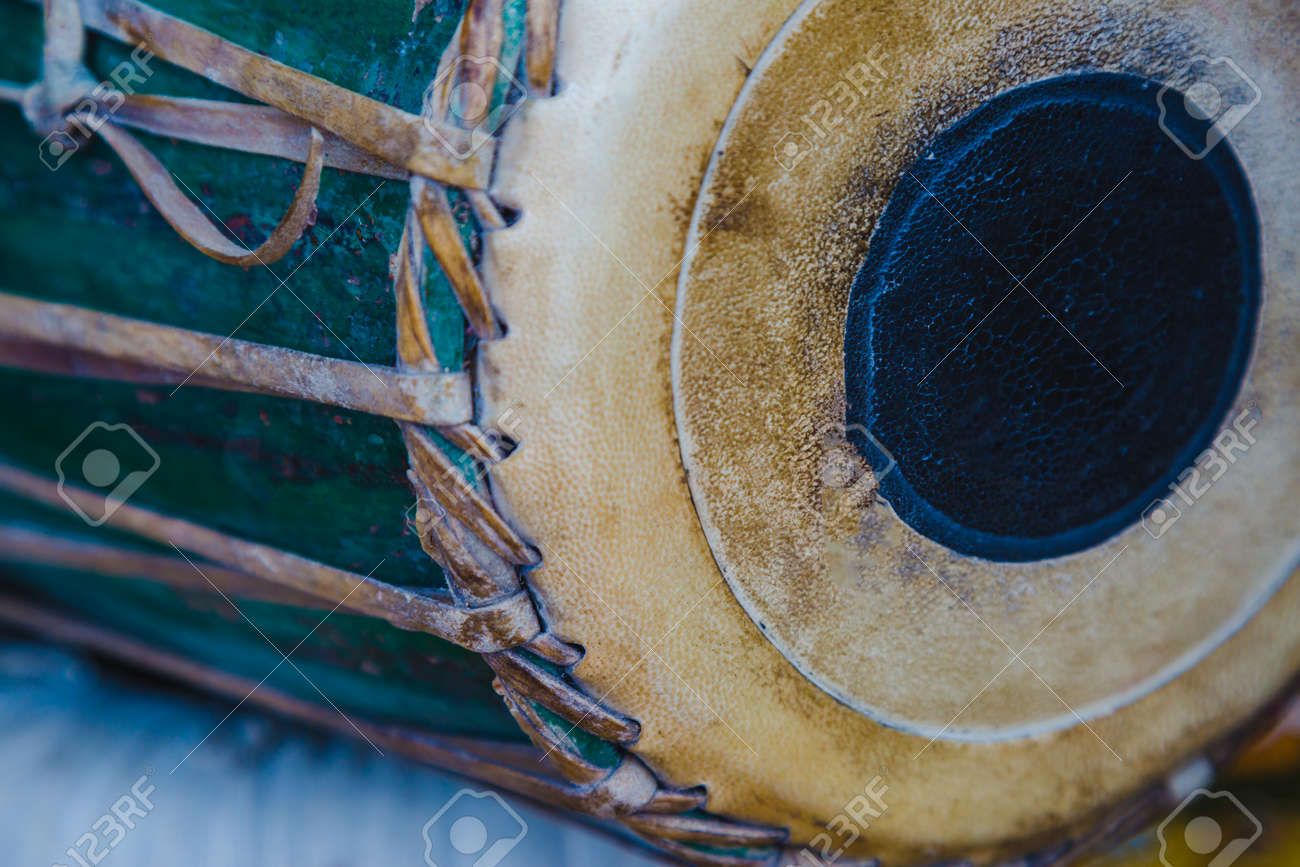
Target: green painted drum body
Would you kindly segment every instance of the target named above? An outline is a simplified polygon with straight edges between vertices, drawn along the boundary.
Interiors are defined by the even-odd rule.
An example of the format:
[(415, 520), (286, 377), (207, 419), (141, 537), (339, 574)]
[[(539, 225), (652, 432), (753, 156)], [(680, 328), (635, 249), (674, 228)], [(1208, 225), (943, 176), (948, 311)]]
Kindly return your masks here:
[[(33, 133), (15, 106), (1, 112), (4, 183), (0, 187), (0, 291), (371, 365), (394, 365), (395, 304), (388, 264), (402, 232), (407, 193), (405, 182), (324, 168), (314, 224), (288, 256), (269, 266), (234, 267), (212, 260), (180, 240), (108, 147), (90, 140), (53, 171), (42, 165)], [(401, 433), (390, 421), (360, 412), (287, 398), (214, 390), (179, 382), (156, 386), (4, 370), (0, 387), (10, 420), (0, 433), (3, 459), (36, 474), (53, 475), (63, 451), (91, 425), (128, 425), (157, 456), (157, 467), (130, 502), (406, 588), (445, 588), (443, 570), (422, 550), (410, 519), (414, 512)], [(178, 3), (158, 7), (277, 60), (415, 114), (462, 13), (457, 3), (430, 3), (413, 21), (410, 3), (369, 6), (361, 28), (353, 5)], [(341, 708), (450, 733), (482, 733), (517, 742), (524, 738), (490, 687), (490, 675), (474, 653), (435, 638), (337, 611), (293, 657)], [(188, 593), (147, 581), (5, 564), (6, 583), (145, 641), (258, 681), (328, 613), (232, 598), (269, 642), (209, 590)], [(141, 138), (192, 195), (246, 245), (256, 247), (273, 229), (302, 172), (295, 162), (143, 134)], [(43, 27), (40, 7), (7, 2), (0, 9), (9, 45), (0, 57), (0, 79), (30, 82), (39, 78)], [(463, 315), (440, 269), (430, 268), (423, 288), (430, 334), (439, 360), (450, 369), (463, 366), (468, 336)], [(243, 97), (160, 59), (141, 70), (140, 93), (241, 101)], [(112, 530), (87, 526), (65, 508), (41, 508), (6, 497), (4, 523), (97, 541)], [(91, 34), (86, 53), (88, 69), (106, 81), (131, 47)], [(127, 434), (99, 429), (105, 447), (122, 449), (123, 471), (150, 467), (154, 457)], [(281, 666), (267, 684), (316, 702), (321, 697), (291, 666)], [(453, 191), (453, 209), (468, 241), (478, 229), (463, 198)], [(123, 538), (122, 542), (176, 557), (170, 546)], [(511, 34), (518, 57), (518, 20)], [(72, 483), (82, 468), (67, 467)]]

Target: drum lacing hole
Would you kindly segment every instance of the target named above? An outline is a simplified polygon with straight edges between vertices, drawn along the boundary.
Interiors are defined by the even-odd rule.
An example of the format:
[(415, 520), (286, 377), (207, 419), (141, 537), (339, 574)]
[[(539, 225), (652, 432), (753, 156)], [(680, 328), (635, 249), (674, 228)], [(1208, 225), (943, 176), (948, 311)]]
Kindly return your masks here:
[(496, 203), (497, 209), (503, 219), (506, 229), (512, 226), (518, 221), (522, 214), (521, 209), (500, 203)]
[(519, 440), (506, 434), (498, 432), (493, 432), (494, 439), (502, 455), (502, 460), (509, 457), (519, 446)]

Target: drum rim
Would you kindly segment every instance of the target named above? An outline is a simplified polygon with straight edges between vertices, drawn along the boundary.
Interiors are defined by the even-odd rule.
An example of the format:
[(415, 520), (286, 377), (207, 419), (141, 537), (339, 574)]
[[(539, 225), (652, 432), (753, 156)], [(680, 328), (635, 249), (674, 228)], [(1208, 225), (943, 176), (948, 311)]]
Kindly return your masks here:
[[(566, 502), (563, 489), (557, 486), (556, 472), (591, 473), (590, 465), (580, 469), (580, 461), (596, 456), (560, 443), (563, 437), (553, 437), (544, 432), (529, 439), (526, 434), (520, 452), (494, 473), (494, 490), (504, 511), (542, 547), (546, 562), (529, 576), (558, 632), (585, 644), (589, 654), (575, 672), (593, 692), (608, 693), (610, 700), (639, 718), (649, 735), (663, 723), (653, 716), (666, 710), (661, 702), (653, 708), (616, 683), (617, 668), (592, 668), (596, 657), (610, 654), (614, 645), (598, 646), (609, 639), (608, 633), (584, 614), (576, 591), (582, 581), (576, 570), (602, 576), (598, 595), (621, 601), (626, 579), (601, 575), (601, 570), (626, 567), (614, 560), (589, 557), (562, 539), (591, 518), (580, 507), (573, 512), (579, 523), (560, 530), (564, 523), (545, 513)], [(513, 237), (499, 236), (485, 258), (485, 269), (502, 289), (502, 304), (518, 324), (507, 340), (486, 347), (479, 361), (485, 406), (490, 410), (516, 401), (527, 406), (542, 425), (552, 421), (557, 427), (590, 425), (585, 408), (573, 407), (570, 415), (552, 414), (541, 406), (542, 376), (523, 368), (556, 367), (554, 356), (569, 353), (579, 357), (583, 350), (542, 334), (557, 324), (557, 313), (581, 311), (588, 319), (595, 318), (602, 299), (585, 294), (575, 300), (573, 282), (581, 278), (574, 272), (551, 268), (542, 253), (542, 229), (524, 222)], [(578, 68), (562, 64), (561, 74), (583, 105), (561, 98), (551, 107), (507, 131), (498, 173), (499, 191), (527, 214), (532, 207), (538, 220), (559, 219), (560, 208), (540, 205), (546, 196), (556, 197), (556, 178), (565, 174), (550, 171), (540, 160), (556, 160), (569, 141), (557, 134), (558, 127), (590, 129), (590, 121), (581, 114), (604, 82), (574, 74)], [(634, 749), (670, 776), (703, 780), (715, 799), (720, 792), (704, 771), (686, 766), (666, 753), (663, 742), (644, 736)], [(600, 39), (617, 41), (617, 30), (608, 21), (583, 21), (590, 26), (575, 35), (572, 17), (566, 23), (566, 39), (579, 51), (592, 47)], [(574, 188), (579, 199), (592, 181), (591, 175), (607, 169), (606, 157), (564, 154), (565, 170), (581, 174), (582, 185)], [(771, 813), (754, 812), (754, 803), (727, 792), (716, 806), (725, 812), (753, 821), (772, 821)], [(585, 72), (609, 76), (608, 58), (586, 58)], [(544, 299), (521, 298), (523, 274), (532, 272), (534, 291), (545, 293)], [(595, 426), (611, 443), (621, 436), (613, 425)], [(567, 219), (591, 225), (592, 216), (570, 212)], [(546, 142), (536, 138), (540, 131), (542, 138), (553, 137), (555, 152), (545, 153)], [(566, 248), (573, 257), (583, 259), (583, 244)], [(590, 257), (601, 257), (612, 251), (607, 246), (603, 253), (592, 243)], [(624, 351), (637, 356), (642, 348), (623, 347)], [(702, 75), (717, 74), (718, 69), (698, 70)], [(1213, 736), (1208, 731), (1199, 738), (1203, 742)], [(627, 250), (620, 248), (611, 252), (627, 255)], [(595, 271), (597, 263), (588, 261), (588, 268)], [(546, 253), (554, 258), (556, 251), (552, 246)], [(1239, 716), (1229, 728), (1234, 728), (1243, 719)], [(638, 223), (637, 230), (645, 232), (645, 223)], [(589, 388), (598, 389), (602, 386), (587, 382)], [(644, 202), (636, 212), (640, 221)], [(561, 572), (574, 572), (567, 580)], [(561, 119), (559, 108), (568, 109)], [(544, 488), (550, 496), (539, 495)], [(1219, 720), (1213, 727), (1227, 724)], [(602, 449), (608, 440), (600, 439)]]
[[(841, 394), (805, 399), (817, 374), (796, 370), (794, 362), (776, 365), (762, 340), (776, 333), (792, 345), (797, 334), (784, 333), (778, 320), (791, 309), (786, 306), (763, 306), (767, 297), (754, 280), (732, 287), (724, 274), (754, 275), (771, 248), (797, 251), (796, 229), (770, 228), (748, 248), (728, 246), (726, 232), (705, 222), (735, 200), (736, 175), (743, 170), (765, 180), (768, 166), (755, 166), (754, 142), (782, 107), (754, 98), (769, 66), (775, 62), (783, 37), (816, 7), (825, 10), (829, 4), (805, 3), (770, 42), (747, 78), (729, 113), (705, 173), (685, 243), (686, 252), (679, 277), (672, 348), (672, 381), (676, 430), (692, 498), (715, 562), (748, 615), (790, 663), (836, 700), (889, 727), (933, 738), (979, 742), (1016, 739), (1067, 729), (1116, 712), (1187, 673), (1236, 632), (1268, 602), (1300, 565), (1300, 549), (1292, 544), (1289, 557), (1271, 564), (1250, 587), (1241, 587), (1239, 595), (1210, 604), (1207, 591), (1206, 611), (1224, 611), (1221, 621), (1205, 637), (1167, 649), (1163, 664), (1084, 702), (1071, 696), (1065, 711), (1053, 695), (1045, 695), (1042, 702), (1053, 714), (962, 728), (950, 721), (951, 711), (924, 720), (897, 710), (893, 691), (906, 693), (912, 678), (896, 687), (882, 687), (882, 676), (865, 663), (872, 657), (862, 646), (867, 629), (901, 645), (906, 639), (873, 622), (859, 624), (864, 596), (852, 596), (821, 571), (821, 565), (798, 556), (784, 557), (775, 535), (747, 531), (759, 515), (765, 526), (785, 530), (779, 512), (794, 502), (816, 512), (819, 499), (816, 470), (793, 480), (781, 471), (802, 454), (797, 446), (808, 441), (807, 431), (793, 424), (761, 429), (741, 394), (746, 390), (760, 400), (759, 378), (770, 375), (780, 379), (775, 389), (799, 405), (793, 421), (822, 418), (823, 402), (833, 403), (827, 427), (845, 428)], [(1018, 640), (1007, 624), (983, 607), (980, 583), (1002, 585), (1041, 574), (1046, 578), (1060, 572), (1078, 572), (1091, 588), (1085, 598), (1072, 587), (1055, 603), (1048, 605), (1043, 592), (1020, 594), (1010, 603), (1021, 617), (1024, 606), (1040, 603), (1046, 607), (1038, 623), (1046, 623), (1063, 603), (1078, 617), (1079, 602), (1093, 604), (1111, 588), (1096, 580), (1103, 573), (1111, 579), (1137, 557), (1148, 575), (1180, 585), (1170, 569), (1171, 562), (1193, 578), (1208, 581), (1215, 572), (1196, 569), (1196, 559), (1143, 550), (1147, 537), (1137, 520), (1093, 546), (1062, 556), (988, 566), (981, 557), (953, 552), (904, 524), (886, 503), (862, 508), (859, 512), (872, 520), (872, 532), (883, 539), (865, 559), (866, 566), (888, 575), (901, 574), (906, 566), (934, 573), (942, 583), (963, 581), (962, 604), (982, 612), (983, 627), (1019, 647), (1034, 630)], [(1273, 408), (1296, 393), (1275, 372), (1287, 363), (1275, 357), (1289, 327), (1275, 297), (1270, 311), (1258, 312), (1256, 340), (1271, 339), (1272, 369), (1261, 370), (1259, 346), (1252, 354), (1223, 428), (1254, 402)], [(787, 190), (791, 179), (835, 187), (841, 178), (816, 176), (805, 167), (820, 160), (839, 164), (849, 159), (836, 144), (863, 132), (848, 121), (802, 163), (788, 168), (769, 184)], [(720, 446), (706, 454), (700, 435), (716, 429), (757, 430), (744, 451)], [(766, 226), (790, 212), (765, 206), (763, 193), (751, 194), (744, 218)], [(1129, 640), (1144, 643), (1132, 653), (1146, 660), (1153, 652), (1155, 631), (1144, 627), (1133, 630)], [(1202, 503), (1196, 534), (1212, 536), (1218, 527), (1239, 537), (1239, 529), (1208, 519)], [(711, 337), (707, 346), (696, 335), (725, 334), (719, 322), (731, 321), (723, 303), (746, 311), (735, 317), (736, 336)], [(931, 653), (941, 664), (953, 642), (938, 642), (928, 636), (915, 653)], [(1007, 73), (998, 94), (1045, 79)], [(829, 304), (794, 307), (797, 316), (833, 317)], [(898, 602), (890, 598), (888, 611), (902, 622), (901, 610), (912, 614), (911, 602), (901, 592)], [(1035, 667), (1042, 668), (1043, 642), (1054, 638), (1051, 632), (1037, 636)], [(1173, 642), (1186, 630), (1168, 621), (1164, 626)], [(723, 499), (716, 491), (722, 485), (746, 491)], [(766, 139), (777, 142), (784, 127), (774, 122)], [(849, 544), (841, 537), (814, 537), (825, 545)], [(897, 87), (909, 90), (926, 77), (920, 73)], [(1220, 595), (1237, 589), (1240, 582), (1220, 581)], [(803, 345), (789, 354), (795, 361), (813, 353)], [(823, 286), (801, 285), (800, 294), (825, 291)], [(821, 492), (822, 522), (833, 524)], [(1028, 700), (1005, 703), (1028, 713)], [(874, 601), (881, 601), (888, 592), (873, 585)], [(799, 210), (817, 210), (819, 202), (801, 203)], [(749, 124), (745, 138), (734, 133), (737, 125)], [(1048, 681), (1060, 688), (1060, 679), (1044, 669)], [(1158, 71), (1139, 67), (1125, 69), (1128, 74)], [(960, 624), (970, 612), (962, 608), (954, 614)], [(1004, 648), (991, 641), (989, 651), (1000, 656)], [(1103, 62), (1087, 71), (1106, 72), (1110, 67)], [(804, 592), (791, 596), (786, 588), (793, 583)], [(878, 178), (879, 164), (870, 164), (870, 175)], [(1078, 70), (1064, 69), (1054, 73), (1062, 77)], [(838, 46), (838, 55), (858, 56)], [(1258, 142), (1252, 142), (1253, 156), (1258, 160)], [(1120, 653), (1113, 641), (1106, 652)], [(1152, 556), (1161, 566), (1152, 571)], [(1132, 551), (1120, 563), (1113, 559)], [(980, 637), (980, 624), (971, 631)]]

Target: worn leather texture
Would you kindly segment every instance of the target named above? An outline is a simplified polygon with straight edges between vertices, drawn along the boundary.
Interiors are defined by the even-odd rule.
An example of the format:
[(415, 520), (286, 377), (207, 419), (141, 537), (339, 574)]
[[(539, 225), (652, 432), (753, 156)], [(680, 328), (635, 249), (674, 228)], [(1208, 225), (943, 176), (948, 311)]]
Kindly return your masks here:
[[(643, 724), (636, 752), (674, 784), (708, 786), (710, 811), (791, 828), (793, 840), (808, 841), (878, 774), (888, 786), (887, 810), (848, 850), (903, 865), (960, 856), (978, 861), (1055, 844), (1087, 824), (1093, 812), (1160, 778), (1249, 717), (1300, 666), (1300, 636), (1289, 628), (1300, 608), (1300, 581), (1285, 584), (1259, 614), (1193, 669), (1117, 711), (1030, 737), (984, 742), (935, 739), (890, 728), (836, 700), (798, 670), (746, 612), (718, 565), (715, 525), (697, 511), (680, 450), (671, 371), (673, 334), (700, 359), (716, 358), (695, 398), (713, 409), (709, 442), (780, 469), (817, 452), (808, 441), (762, 457), (755, 432), (787, 428), (791, 416), (830, 418), (843, 411), (843, 318), (852, 279), (863, 260), (865, 231), (846, 231), (755, 262), (733, 260), (729, 301), (701, 307), (702, 320), (674, 315), (677, 280), (698, 193), (724, 123), (749, 73), (795, 7), (792, 2), (624, 4), (569, 0), (561, 21), (557, 97), (527, 103), (511, 123), (500, 151), (493, 193), (522, 217), (484, 242), (484, 272), (509, 333), (479, 350), (482, 419), (508, 417), (521, 445), (491, 475), (497, 502), (543, 553), (529, 580), (554, 631), (587, 650), (575, 673), (593, 693)], [(766, 104), (770, 124), (793, 123), (874, 42), (902, 69), (939, 89), (900, 88), (870, 105), (887, 120), (881, 134), (907, 139), (959, 117), (942, 97), (958, 92), (971, 108), (984, 96), (1097, 56), (1098, 46), (1120, 45), (1112, 62), (1156, 73), (1171, 33), (1197, 32), (1246, 63), (1279, 95), (1298, 84), (1268, 35), (1280, 25), (1242, 11), (1236, 31), (1180, 4), (1125, 4), (1125, 17), (1101, 19), (1090, 7), (1022, 2), (979, 4), (832, 2), (803, 13), (791, 28), (826, 21), (860, 41), (829, 45), (787, 84), (785, 100)], [(1183, 516), (1181, 544), (1147, 548), (1144, 569), (1154, 575), (1277, 573), (1277, 534), (1295, 531), (1294, 511), (1283, 513), (1299, 456), (1285, 433), (1297, 423), (1294, 349), (1284, 336), (1295, 329), (1297, 281), (1293, 255), (1296, 146), (1286, 101), (1278, 96), (1236, 140), (1255, 187), (1265, 243), (1265, 318), (1246, 393), (1264, 408), (1256, 463), (1222, 479), (1212, 497)], [(893, 688), (944, 695), (953, 714), (971, 697), (991, 721), (1031, 686), (1018, 663), (1008, 689), (976, 694), (1011, 659), (971, 616), (954, 641), (947, 633), (962, 606), (920, 568), (880, 562), (881, 580), (908, 580), (918, 590), (911, 607), (860, 605), (840, 619), (857, 629), (890, 618), (910, 641), (875, 645), (872, 673), (887, 679), (914, 647), (950, 641), (947, 668)], [(1072, 683), (1131, 668), (1126, 654), (1108, 653), (1104, 636), (1173, 618), (1200, 630), (1202, 600), (1160, 584), (1135, 597), (1115, 594), (1058, 623), (1070, 652), (1028, 662)], [(1041, 601), (959, 571), (968, 604), (1004, 624), (1008, 642), (1018, 648), (1106, 562), (1095, 551), (1095, 568), (1062, 572)], [(808, 190), (791, 177), (751, 209), (741, 173), (730, 196), (703, 224), (761, 236), (773, 207), (788, 217), (798, 201), (811, 218), (847, 190)], [(764, 497), (745, 496), (754, 520), (736, 550), (773, 535), (768, 516), (793, 502), (779, 477)], [(762, 335), (766, 358), (754, 368), (725, 370), (764, 313), (789, 329)], [(806, 277), (801, 305), (763, 288)], [(743, 483), (743, 460), (713, 480), (723, 490)], [(859, 654), (846, 624), (825, 645)], [(809, 625), (837, 613), (833, 605), (800, 609)], [(869, 191), (882, 208), (898, 171)], [(1256, 540), (1273, 555), (1251, 555)], [(928, 615), (952, 609), (935, 627)]]

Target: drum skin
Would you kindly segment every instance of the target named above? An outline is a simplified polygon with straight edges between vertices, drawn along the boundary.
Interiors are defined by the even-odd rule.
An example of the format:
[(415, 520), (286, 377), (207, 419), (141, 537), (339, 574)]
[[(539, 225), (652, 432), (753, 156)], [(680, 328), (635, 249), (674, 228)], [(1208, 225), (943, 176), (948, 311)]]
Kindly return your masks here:
[[(696, 200), (725, 155), (717, 145), (748, 76), (759, 74), (774, 39), (795, 45), (799, 27), (825, 28), (825, 50), (800, 53), (802, 78), (784, 106), (776, 96), (752, 109), (757, 120), (785, 124), (874, 43), (897, 63), (952, 68), (954, 80), (991, 66), (998, 74), (967, 100), (1082, 67), (1162, 78), (1180, 57), (1162, 55), (1171, 32), (1196, 32), (1216, 51), (1249, 60), (1276, 94), (1296, 88), (1296, 70), (1262, 34), (1295, 32), (1295, 13), (1279, 7), (1238, 12), (1229, 28), (1210, 11), (1178, 3), (1124, 4), (1104, 18), (1085, 4), (971, 4), (775, 3), (619, 5), (569, 2), (562, 21), (557, 98), (524, 107), (503, 138), (493, 193), (524, 216), (485, 242), (484, 271), (511, 331), (477, 357), (484, 416), (511, 411), (520, 421), (520, 448), (492, 472), (497, 503), (539, 548), (545, 561), (529, 577), (556, 634), (587, 649), (575, 673), (589, 689), (643, 725), (635, 752), (669, 780), (708, 787), (710, 811), (790, 829), (793, 843), (808, 843), (878, 776), (888, 787), (885, 812), (848, 846), (847, 853), (903, 865), (966, 857), (980, 863), (1053, 848), (1181, 768), (1194, 768), (1208, 744), (1230, 736), (1290, 683), (1300, 663), (1300, 584), (1277, 571), (1296, 535), (1293, 503), (1295, 445), (1272, 439), (1250, 477), (1244, 472), (1209, 500), (1223, 535), (1167, 556), (1169, 569), (1204, 568), (1221, 585), (1231, 549), (1268, 548), (1257, 562), (1266, 590), (1256, 613), (1176, 672), (1088, 715), (1029, 731), (958, 740), (885, 725), (819, 689), (763, 632), (732, 591), (683, 462), (681, 381), (673, 381), (674, 347), (726, 371), (745, 348), (721, 332), (730, 314), (742, 334), (764, 279), (739, 271), (736, 307), (714, 306), (699, 320), (679, 300), (682, 263), (722, 236), (742, 236), (762, 206), (743, 207), (746, 186), (736, 181), (702, 221)], [(1233, 140), (1253, 185), (1264, 242), (1265, 325), (1250, 373), (1268, 423), (1290, 430), (1296, 420), (1294, 347), (1282, 341), (1295, 327), (1296, 141), (1286, 100), (1278, 97)], [(1058, 675), (1086, 682), (1090, 641), (1140, 630), (1148, 611), (1116, 603), (1060, 625), (1074, 637)], [(747, 403), (739, 387), (709, 434), (742, 448), (745, 430), (766, 430), (763, 393)], [(974, 678), (960, 642), (940, 680), (966, 684), (973, 704), (998, 665)], [(848, 282), (861, 260), (775, 263), (771, 270), (833, 268)], [(789, 332), (843, 329), (830, 305)], [(1250, 517), (1251, 483), (1266, 487), (1264, 518)], [(897, 122), (903, 131), (944, 126), (925, 117)], [(921, 651), (937, 640), (920, 623), (914, 637)], [(1119, 544), (1149, 547), (1132, 526)], [(1066, 600), (1086, 587), (1094, 568), (1067, 589)], [(717, 378), (751, 385), (751, 369)], [(1021, 644), (1043, 624), (1019, 622)], [(844, 615), (825, 608), (800, 613), (814, 619)], [(795, 407), (811, 402), (806, 393), (786, 391)], [(907, 645), (882, 649), (906, 663)], [(1256, 528), (1233, 540), (1233, 521)], [(755, 512), (780, 510), (778, 503), (755, 503)], [(1175, 790), (1198, 776), (1174, 776)], [(1167, 606), (1153, 590), (1147, 605)]]

